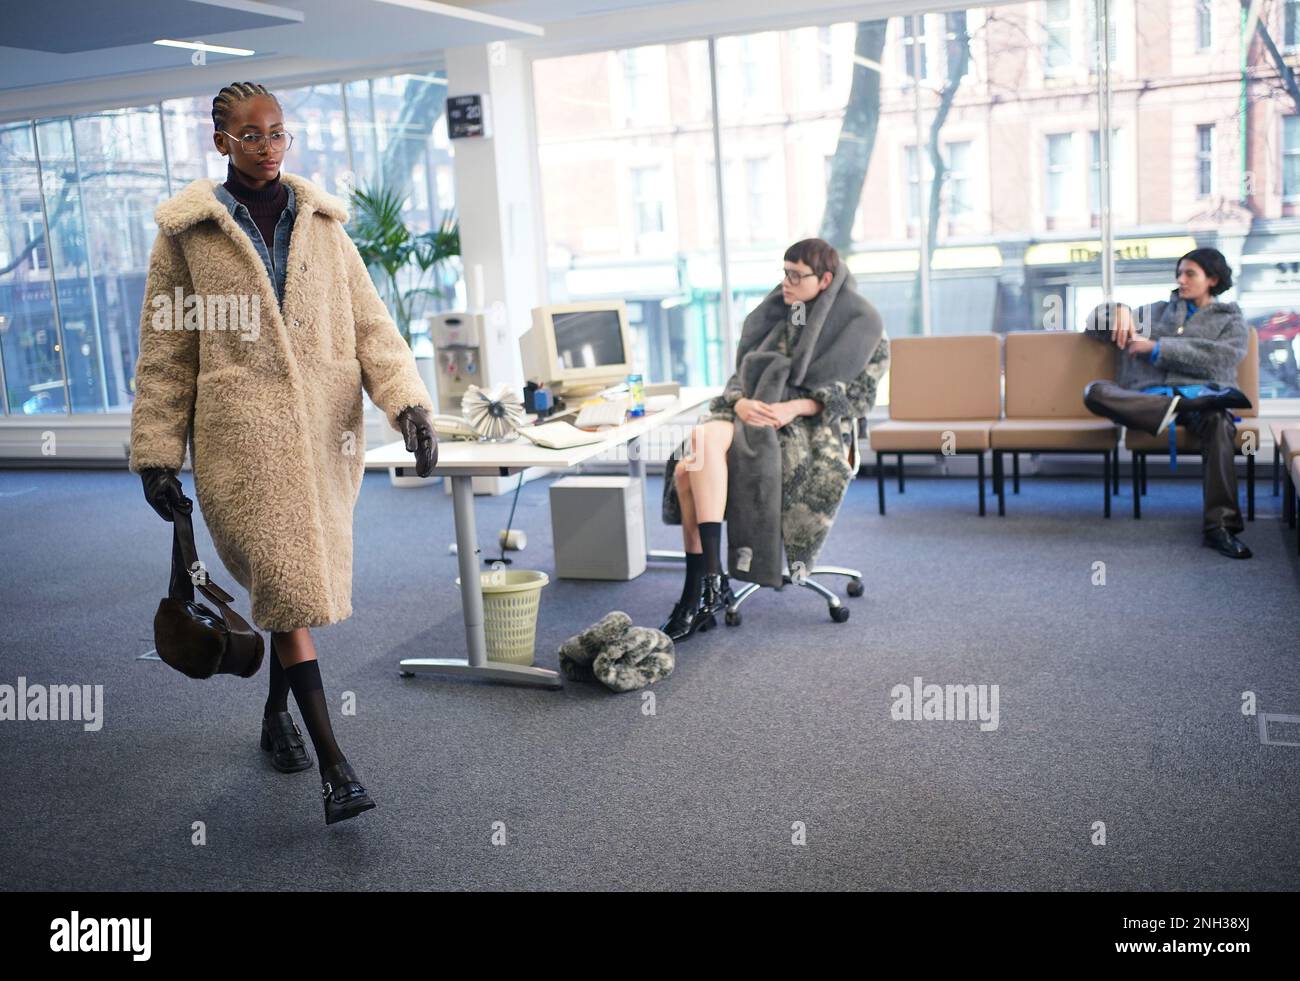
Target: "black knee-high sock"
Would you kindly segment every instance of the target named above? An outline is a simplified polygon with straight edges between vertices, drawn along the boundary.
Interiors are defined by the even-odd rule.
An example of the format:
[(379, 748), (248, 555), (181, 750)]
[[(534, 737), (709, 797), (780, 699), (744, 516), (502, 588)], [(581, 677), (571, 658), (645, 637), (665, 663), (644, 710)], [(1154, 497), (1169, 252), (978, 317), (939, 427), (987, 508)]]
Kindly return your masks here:
[(686, 575), (680, 603), (690, 605), (699, 599), (703, 592), (704, 560), (703, 553), (696, 553), (686, 552)]
[(290, 685), (317, 754), (320, 769), (322, 773), (329, 767), (347, 760), (335, 742), (317, 660), (312, 659), (292, 665), (284, 671)]
[(720, 554), (722, 526), (722, 522), (702, 522), (698, 525), (703, 549), (704, 565), (704, 572), (709, 575), (723, 573)]
[(269, 690), (264, 710), (264, 714), (287, 711), (287, 698), (290, 690), (290, 686), (278, 657), (272, 638), (269, 658), (270, 664), (269, 677)]

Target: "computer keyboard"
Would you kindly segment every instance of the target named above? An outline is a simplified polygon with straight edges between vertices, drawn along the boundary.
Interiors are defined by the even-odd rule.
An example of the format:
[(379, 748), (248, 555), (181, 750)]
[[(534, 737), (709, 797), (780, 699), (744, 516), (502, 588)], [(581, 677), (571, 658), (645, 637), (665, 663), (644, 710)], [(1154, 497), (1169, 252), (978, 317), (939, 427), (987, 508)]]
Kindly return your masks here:
[(630, 398), (603, 400), (582, 406), (573, 422), (576, 427), (590, 429), (622, 425), (631, 404)]

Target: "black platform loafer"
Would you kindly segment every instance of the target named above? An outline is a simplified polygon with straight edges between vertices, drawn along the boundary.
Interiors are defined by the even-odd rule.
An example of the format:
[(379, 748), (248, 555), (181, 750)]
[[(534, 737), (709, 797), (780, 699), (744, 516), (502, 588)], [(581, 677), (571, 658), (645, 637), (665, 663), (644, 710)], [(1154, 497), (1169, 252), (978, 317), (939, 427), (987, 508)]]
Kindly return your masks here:
[(1218, 528), (1211, 531), (1205, 532), (1203, 538), (1203, 545), (1215, 549), (1221, 554), (1234, 559), (1249, 559), (1253, 554), (1248, 547), (1225, 528)]
[(303, 771), (311, 767), (313, 762), (305, 747), (301, 733), (288, 710), (264, 715), (262, 722), (260, 744), (262, 749), (271, 753), (271, 763), (278, 771), (286, 773)]
[(322, 775), (322, 794), (324, 803), (326, 824), (328, 825), (352, 818), (376, 806), (364, 787), (360, 783), (350, 765), (346, 761), (327, 768)]
[(706, 630), (716, 625), (716, 620), (713, 614), (706, 614), (698, 600), (693, 606), (679, 601), (674, 607), (671, 616), (660, 628), (675, 643), (688, 639), (697, 631)]

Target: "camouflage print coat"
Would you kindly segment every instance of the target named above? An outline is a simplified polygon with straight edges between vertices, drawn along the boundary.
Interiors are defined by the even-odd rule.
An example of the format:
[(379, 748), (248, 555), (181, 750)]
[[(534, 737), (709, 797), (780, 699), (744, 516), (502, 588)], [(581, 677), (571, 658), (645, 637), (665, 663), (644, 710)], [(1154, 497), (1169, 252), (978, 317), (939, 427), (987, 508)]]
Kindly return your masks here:
[[(859, 418), (865, 418), (875, 404), (878, 385), (889, 366), (889, 338), (884, 332), (863, 371), (850, 383), (841, 382), (806, 390), (806, 396), (821, 402), (824, 410), (817, 415), (798, 417), (777, 432), (782, 454), (783, 507), (781, 524), (787, 562), (792, 570), (813, 568), (834, 520), (849, 482), (855, 474), (855, 464), (848, 462)], [(682, 453), (680, 448), (666, 466), (662, 512), (666, 524), (681, 524), (681, 513), (673, 473)], [(734, 404), (741, 394), (731, 386), (711, 402), (707, 413), (699, 421), (723, 420), (735, 422)], [(791, 346), (791, 332), (799, 329), (788, 324), (777, 348), (783, 354), (788, 354)]]

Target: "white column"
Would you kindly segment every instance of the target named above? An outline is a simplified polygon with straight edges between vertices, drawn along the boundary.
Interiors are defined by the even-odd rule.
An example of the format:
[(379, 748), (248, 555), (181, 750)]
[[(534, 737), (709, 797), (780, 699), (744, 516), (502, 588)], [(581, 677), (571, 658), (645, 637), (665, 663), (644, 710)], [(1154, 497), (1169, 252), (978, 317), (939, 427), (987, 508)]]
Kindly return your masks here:
[(536, 176), (531, 66), (518, 47), (504, 41), (487, 45), (446, 49), (448, 95), (478, 94), (488, 96), (490, 136), (453, 140), (456, 200), (467, 300), (471, 310), (480, 304), (488, 314), (488, 337), (484, 338), (484, 354), (489, 384), (509, 383), (521, 393), (524, 385), (518, 338), (531, 327), (531, 308), (544, 302), (545, 258), (541, 230), (541, 207)]

